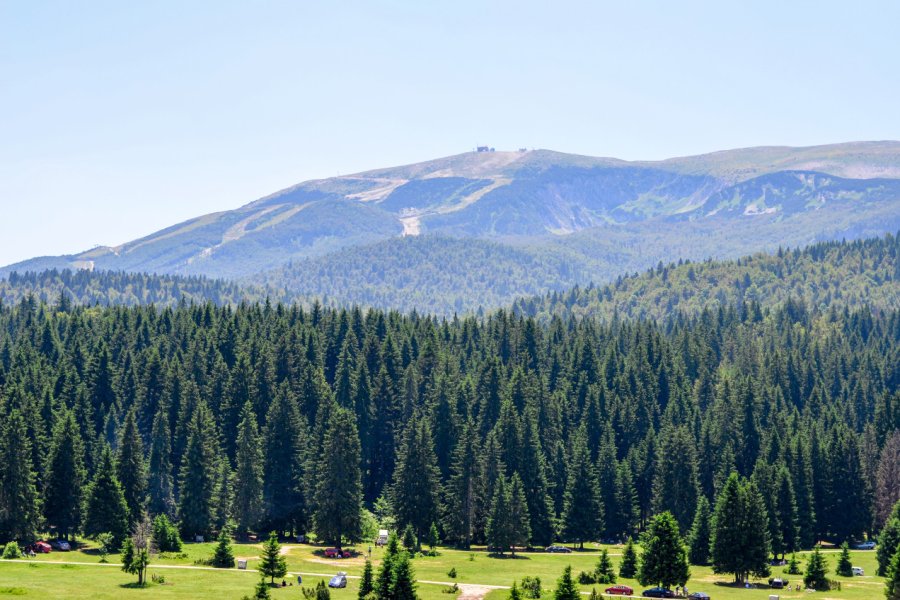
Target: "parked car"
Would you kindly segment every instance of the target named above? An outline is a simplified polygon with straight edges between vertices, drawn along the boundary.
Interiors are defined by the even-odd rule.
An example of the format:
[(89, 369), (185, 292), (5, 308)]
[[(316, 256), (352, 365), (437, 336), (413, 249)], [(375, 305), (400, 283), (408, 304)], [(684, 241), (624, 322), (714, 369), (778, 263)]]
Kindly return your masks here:
[(329, 548), (325, 548), (324, 553), (325, 557), (330, 558), (350, 558), (351, 555), (349, 551), (345, 549)]
[(861, 567), (852, 566), (852, 572), (854, 576), (864, 576), (865, 574), (864, 569)]
[(655, 587), (650, 589), (643, 591), (642, 596), (650, 598), (674, 598), (675, 596), (674, 592), (670, 589), (658, 587)]
[(873, 550), (876, 545), (876, 541), (866, 541), (854, 544), (854, 549), (863, 550)]
[(634, 593), (632, 588), (626, 585), (619, 584), (609, 587), (604, 590), (606, 594), (613, 595), (626, 595), (630, 596)]
[(345, 588), (347, 585), (347, 574), (344, 572), (339, 572), (330, 579), (328, 586), (331, 588)]
[(570, 553), (573, 551), (569, 548), (564, 546), (556, 545), (551, 545), (546, 548), (546, 552), (553, 553)]
[(59, 539), (50, 542), (51, 548), (61, 551), (70, 551), (71, 547), (68, 541)]
[(692, 592), (687, 598), (690, 600), (710, 600), (710, 596), (704, 592)]
[(780, 578), (773, 578), (769, 580), (769, 586), (774, 589), (784, 589), (787, 585), (787, 581)]
[(45, 554), (51, 552), (51, 546), (47, 542), (41, 541), (37, 541), (29, 547), (36, 554)]

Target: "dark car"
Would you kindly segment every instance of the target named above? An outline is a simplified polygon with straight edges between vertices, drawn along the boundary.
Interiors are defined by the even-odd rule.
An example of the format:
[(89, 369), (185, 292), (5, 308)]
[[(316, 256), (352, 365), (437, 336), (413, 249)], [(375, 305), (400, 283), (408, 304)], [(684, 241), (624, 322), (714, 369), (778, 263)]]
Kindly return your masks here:
[(609, 595), (626, 595), (630, 596), (633, 595), (633, 588), (625, 585), (619, 584), (607, 588), (603, 591)]
[(690, 600), (710, 600), (710, 596), (704, 592), (692, 592), (687, 598)]
[(328, 584), (329, 588), (345, 588), (347, 585), (347, 576), (345, 572), (339, 572), (331, 578)]
[(71, 546), (68, 541), (59, 539), (50, 542), (51, 548), (61, 551), (71, 551)]
[(551, 545), (546, 548), (546, 552), (553, 553), (570, 553), (573, 551), (569, 548), (564, 546), (556, 545)]
[(655, 587), (650, 589), (643, 591), (642, 596), (650, 598), (674, 598), (675, 596), (674, 592), (670, 589), (658, 587)]
[(781, 589), (785, 588), (788, 582), (780, 578), (773, 578), (769, 580), (769, 586), (774, 589)]

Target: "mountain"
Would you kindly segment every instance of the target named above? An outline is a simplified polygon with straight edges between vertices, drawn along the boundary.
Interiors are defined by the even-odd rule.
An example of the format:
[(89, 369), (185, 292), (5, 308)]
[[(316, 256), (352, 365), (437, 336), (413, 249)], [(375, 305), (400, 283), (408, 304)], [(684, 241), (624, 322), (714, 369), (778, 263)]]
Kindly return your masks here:
[(444, 313), (509, 304), (516, 296), (602, 281), (678, 258), (732, 258), (753, 252), (835, 239), (880, 235), (900, 229), (900, 141), (846, 143), (805, 148), (761, 147), (658, 161), (629, 161), (564, 154), (545, 150), (510, 152), (471, 152), (432, 161), (301, 183), (234, 210), (201, 216), (117, 247), (98, 247), (75, 255), (37, 258), (0, 269), (0, 274), (56, 268), (80, 268), (240, 279), (305, 297), (327, 294), (334, 303), (356, 301), (397, 308), (419, 308)]
[(756, 305), (763, 309), (781, 306), (793, 301), (822, 312), (832, 309), (868, 309), (882, 313), (900, 306), (900, 237), (890, 234), (885, 237), (851, 242), (824, 242), (800, 249), (780, 250), (775, 254), (759, 254), (731, 261), (680, 262), (676, 264), (659, 265), (643, 274), (620, 278), (613, 284), (552, 292), (539, 297), (518, 299), (513, 306), (516, 313), (547, 320), (554, 316), (605, 319), (621, 318), (661, 320), (676, 314), (695, 316), (705, 310), (716, 310), (725, 306)]

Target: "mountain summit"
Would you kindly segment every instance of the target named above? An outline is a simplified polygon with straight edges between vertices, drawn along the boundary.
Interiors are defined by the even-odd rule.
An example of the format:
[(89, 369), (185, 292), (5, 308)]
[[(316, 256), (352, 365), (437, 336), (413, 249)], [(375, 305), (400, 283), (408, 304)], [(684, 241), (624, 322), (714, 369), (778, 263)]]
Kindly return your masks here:
[[(465, 250), (454, 244), (456, 254), (480, 247), (478, 261), (490, 263), (492, 256), (503, 256), (519, 266), (537, 257), (542, 281), (517, 276), (516, 292), (533, 293), (578, 282), (601, 281), (659, 258), (734, 256), (779, 245), (797, 245), (825, 239), (882, 234), (900, 228), (900, 141), (860, 142), (801, 148), (757, 147), (658, 161), (630, 161), (565, 154), (546, 150), (469, 152), (431, 161), (300, 183), (233, 210), (201, 216), (120, 246), (95, 248), (75, 255), (37, 258), (3, 268), (1, 272), (73, 267), (241, 278), (272, 271), (267, 277), (297, 281), (299, 292), (322, 293), (315, 274), (352, 268), (394, 252), (411, 252), (417, 261), (439, 261), (442, 245), (433, 238), (468, 240)], [(370, 286), (372, 273), (343, 282), (347, 286)], [(397, 245), (398, 238), (431, 238), (420, 248), (417, 241)], [(300, 267), (305, 283), (286, 270)], [(461, 270), (470, 268), (462, 254)]]

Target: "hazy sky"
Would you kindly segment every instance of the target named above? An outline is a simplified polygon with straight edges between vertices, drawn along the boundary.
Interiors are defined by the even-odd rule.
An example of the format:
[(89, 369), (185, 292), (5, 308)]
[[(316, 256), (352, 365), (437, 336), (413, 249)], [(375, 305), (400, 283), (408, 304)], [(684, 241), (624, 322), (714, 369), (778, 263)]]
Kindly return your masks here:
[(70, 1), (0, 0), (0, 265), (38, 255), (76, 252), (98, 244), (119, 244), (198, 214), (232, 208), (302, 180), (418, 161), (466, 151), (481, 143), (508, 150), (523, 146), (632, 159), (652, 159), (754, 145), (806, 145), (864, 139), (900, 139), (900, 2), (753, 1), (489, 2), (437, 1), (381, 2)]

